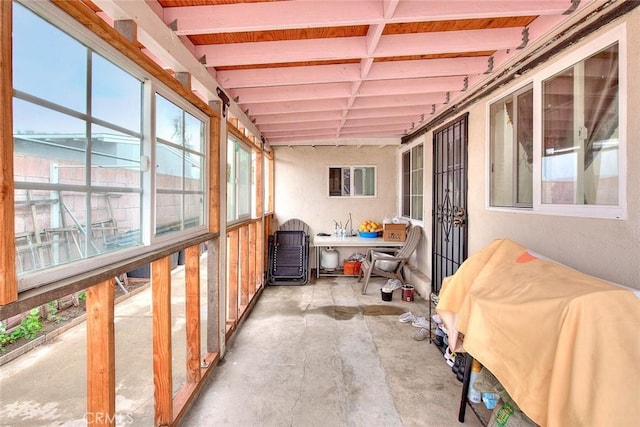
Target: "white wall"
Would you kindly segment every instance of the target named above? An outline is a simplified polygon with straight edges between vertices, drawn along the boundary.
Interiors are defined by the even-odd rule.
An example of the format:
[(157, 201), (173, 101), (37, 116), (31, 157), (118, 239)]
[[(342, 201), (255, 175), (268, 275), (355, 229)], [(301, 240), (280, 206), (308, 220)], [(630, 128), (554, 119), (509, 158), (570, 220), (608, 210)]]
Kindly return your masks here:
[[(398, 174), (396, 160), (397, 147), (393, 146), (382, 147), (324, 146), (311, 147), (305, 146), (280, 147), (275, 146), (275, 210), (277, 221), (281, 223), (291, 218), (299, 218), (306, 222), (311, 228), (312, 233), (324, 232), (331, 233), (334, 228), (333, 220), (344, 223), (348, 220), (351, 212), (355, 230), (364, 219), (383, 221), (383, 217), (395, 215), (397, 208), (397, 186)], [(377, 197), (328, 197), (328, 166), (352, 166), (355, 165), (376, 165)]]

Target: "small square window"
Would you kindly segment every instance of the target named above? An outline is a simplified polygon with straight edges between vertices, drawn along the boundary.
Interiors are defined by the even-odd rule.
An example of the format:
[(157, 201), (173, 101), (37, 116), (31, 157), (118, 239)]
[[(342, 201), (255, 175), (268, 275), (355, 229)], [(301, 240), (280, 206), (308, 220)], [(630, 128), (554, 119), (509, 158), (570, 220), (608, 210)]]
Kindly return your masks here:
[(376, 170), (375, 166), (343, 166), (339, 167), (329, 167), (329, 197), (374, 197), (376, 194)]

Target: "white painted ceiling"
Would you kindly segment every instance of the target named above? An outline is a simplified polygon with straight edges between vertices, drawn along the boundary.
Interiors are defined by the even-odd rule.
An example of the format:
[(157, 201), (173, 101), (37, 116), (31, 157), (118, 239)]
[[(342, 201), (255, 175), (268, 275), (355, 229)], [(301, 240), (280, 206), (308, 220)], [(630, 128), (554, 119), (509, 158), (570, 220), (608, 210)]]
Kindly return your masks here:
[(231, 98), (231, 113), (255, 134), (261, 134), (270, 145), (331, 144), (353, 141), (363, 144), (399, 143), (401, 138), (416, 131), (420, 126), (482, 84), (585, 11), (587, 6), (599, 2), (584, 0), (310, 0), (259, 1), (245, 0), (86, 0), (108, 21), (132, 19), (137, 22), (139, 41), (148, 55), (173, 72), (188, 72), (192, 78), (192, 88), (206, 100), (214, 99), (217, 86)]

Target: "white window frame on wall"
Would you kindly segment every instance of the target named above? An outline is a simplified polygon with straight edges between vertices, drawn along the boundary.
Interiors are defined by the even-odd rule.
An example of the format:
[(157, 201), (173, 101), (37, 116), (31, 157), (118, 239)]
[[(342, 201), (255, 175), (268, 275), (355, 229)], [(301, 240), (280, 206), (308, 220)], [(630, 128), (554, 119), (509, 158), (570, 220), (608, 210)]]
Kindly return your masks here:
[[(330, 165), (327, 169), (327, 194), (329, 198), (373, 198), (377, 197), (377, 167), (374, 165)], [(365, 169), (370, 167), (374, 172), (373, 183), (374, 186), (372, 195), (358, 194), (356, 193), (355, 174), (355, 169)], [(349, 174), (350, 178), (349, 185), (349, 193), (345, 194), (344, 188), (342, 188), (342, 194), (340, 195), (331, 195), (331, 169), (349, 169)], [(341, 178), (344, 176), (341, 172)], [(342, 186), (344, 186), (344, 182)]]
[[(207, 136), (210, 134), (209, 127), (209, 118), (197, 108), (184, 100), (168, 88), (158, 82), (151, 82), (151, 90), (154, 105), (152, 117), (153, 123), (148, 133), (150, 147), (145, 146), (144, 153), (150, 153), (151, 165), (156, 165), (156, 145), (158, 142), (155, 130), (155, 104), (156, 94), (161, 96), (174, 104), (185, 112), (190, 114), (194, 117), (203, 122), (203, 162), (201, 174), (203, 178), (202, 186), (203, 208), (203, 224), (185, 229), (180, 230), (180, 235), (186, 237), (197, 236), (208, 229), (208, 181), (209, 172), (208, 168), (209, 162), (209, 141)], [(151, 179), (154, 191), (151, 197), (152, 201), (150, 209), (154, 223), (150, 230), (150, 242), (157, 242), (174, 241), (176, 237), (176, 233), (170, 233), (163, 235), (157, 233), (155, 221), (157, 217), (156, 212), (156, 196), (159, 192), (155, 182), (157, 173), (153, 173)], [(194, 192), (187, 191), (183, 188), (181, 192), (183, 200), (185, 195), (194, 194)], [(183, 154), (195, 151), (185, 147), (180, 148)], [(184, 222), (184, 219), (181, 215), (181, 221)], [(185, 170), (183, 170), (183, 180)]]
[[(516, 87), (511, 91), (505, 95), (487, 103), (486, 113), (488, 122), (488, 134), (487, 139), (488, 143), (487, 158), (488, 171), (487, 192), (486, 198), (488, 206), (492, 208), (505, 209), (532, 210), (532, 204), (518, 202), (518, 188), (519, 184), (516, 165), (518, 148), (519, 141), (514, 137), (510, 144), (512, 149), (511, 158), (512, 163), (510, 164), (512, 189), (511, 190), (511, 205), (492, 205), (492, 189), (493, 175), (495, 173), (495, 159), (492, 144), (492, 134), (491, 123), (493, 118), (491, 115), (491, 107), (509, 98), (513, 101), (513, 114), (512, 121), (516, 122), (515, 118), (519, 116), (517, 104), (518, 97), (529, 91), (533, 91), (532, 82), (529, 80), (524, 83)], [(533, 187), (533, 182), (535, 178), (533, 175), (533, 158), (531, 165), (532, 175), (531, 192)], [(513, 123), (513, 134), (517, 133), (517, 124)], [(532, 127), (536, 126), (532, 122)], [(500, 145), (504, 147), (504, 143)]]
[[(486, 103), (486, 154), (485, 163), (487, 172), (485, 200), (487, 210), (506, 211), (522, 213), (532, 213), (553, 215), (610, 219), (625, 219), (627, 215), (627, 113), (627, 52), (626, 25), (622, 24), (574, 50), (567, 52), (555, 62), (539, 71), (507, 92), (503, 92)], [(618, 205), (554, 204), (545, 204), (541, 202), (542, 186), (542, 131), (543, 127), (542, 106), (542, 85), (544, 81), (573, 66), (615, 43), (618, 44), (618, 112), (619, 139), (618, 152)], [(533, 86), (533, 207), (528, 209), (509, 207), (495, 207), (490, 205), (491, 167), (491, 137), (490, 108), (492, 104), (530, 84)]]
[[(626, 182), (627, 178), (626, 167), (626, 140), (627, 114), (626, 110), (627, 90), (627, 60), (626, 25), (622, 24), (573, 51), (564, 55), (556, 62), (533, 76), (534, 88), (534, 171), (533, 206), (535, 212), (555, 215), (617, 219), (626, 219)], [(543, 204), (541, 200), (542, 170), (541, 166), (542, 156), (542, 108), (535, 108), (535, 106), (542, 106), (542, 82), (615, 43), (618, 43), (618, 123), (619, 129), (618, 202), (618, 206), (596, 205), (573, 205)]]
[[(254, 196), (256, 195), (254, 189), (254, 169), (255, 157), (252, 149), (245, 144), (237, 137), (229, 132), (227, 139), (228, 156), (232, 143), (234, 148), (233, 164), (233, 168), (231, 169), (234, 173), (233, 178), (228, 174), (226, 185), (229, 185), (229, 179), (233, 179), (233, 184), (234, 190), (233, 194), (227, 194), (227, 198), (233, 198), (232, 201), (227, 200), (227, 209), (229, 209), (229, 204), (232, 203), (235, 210), (233, 218), (227, 218), (227, 223), (230, 224), (246, 221), (252, 217), (255, 207), (255, 201)], [(240, 174), (244, 172), (249, 174), (248, 179), (249, 188), (247, 194), (248, 212), (240, 214), (238, 210), (240, 205), (238, 205), (240, 190)], [(249, 154), (249, 170), (243, 172), (240, 168), (239, 156), (234, 149), (236, 145), (241, 150)]]
[[(415, 221), (423, 222), (425, 215), (424, 209), (425, 165), (425, 144), (422, 142), (410, 146), (405, 150), (399, 153), (399, 168), (398, 166), (399, 174), (398, 190), (399, 198), (398, 206), (400, 216)], [(413, 192), (414, 185), (413, 178), (413, 163), (414, 151), (418, 146), (422, 146), (422, 195), (422, 203), (420, 207), (422, 218), (414, 218), (412, 214), (414, 208), (413, 203), (414, 197), (419, 195)], [(403, 177), (405, 173), (403, 162), (403, 157), (406, 153), (409, 155), (409, 197), (409, 216), (404, 215), (404, 196)]]

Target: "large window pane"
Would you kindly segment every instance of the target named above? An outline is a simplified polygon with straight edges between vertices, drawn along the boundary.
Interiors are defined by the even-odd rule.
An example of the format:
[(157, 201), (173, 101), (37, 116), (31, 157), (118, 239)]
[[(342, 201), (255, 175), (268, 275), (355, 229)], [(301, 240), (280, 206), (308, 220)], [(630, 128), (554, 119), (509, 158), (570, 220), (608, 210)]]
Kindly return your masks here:
[(542, 204), (618, 205), (619, 147), (618, 101), (618, 46), (614, 45), (542, 82), (543, 107), (542, 198)]
[(517, 109), (516, 114), (517, 119), (516, 138), (516, 153), (517, 157), (516, 166), (516, 174), (517, 190), (515, 198), (517, 206), (524, 206), (528, 207), (532, 206), (533, 200), (533, 94), (533, 90), (531, 89), (517, 95), (516, 100)]
[[(204, 170), (205, 156), (197, 153), (203, 152), (205, 145), (205, 126), (204, 122), (159, 94), (156, 94), (157, 117), (156, 124), (156, 189), (161, 190), (156, 196), (156, 234), (160, 235), (183, 230), (204, 225), (204, 217), (203, 213), (205, 181)], [(195, 200), (196, 206), (188, 205)], [(167, 211), (171, 212), (170, 217), (166, 216)], [(192, 194), (195, 190), (198, 194)]]
[(238, 179), (237, 202), (238, 217), (245, 217), (251, 215), (251, 153), (242, 147), (238, 152)]
[(236, 143), (230, 138), (227, 145), (227, 221), (233, 221), (238, 219), (236, 200), (236, 182), (237, 184), (236, 173), (237, 168), (236, 159)]
[(410, 150), (402, 154), (402, 166), (401, 164), (402, 172), (401, 170), (402, 178), (402, 216), (407, 217), (411, 217), (411, 172), (410, 168), (411, 162)]

